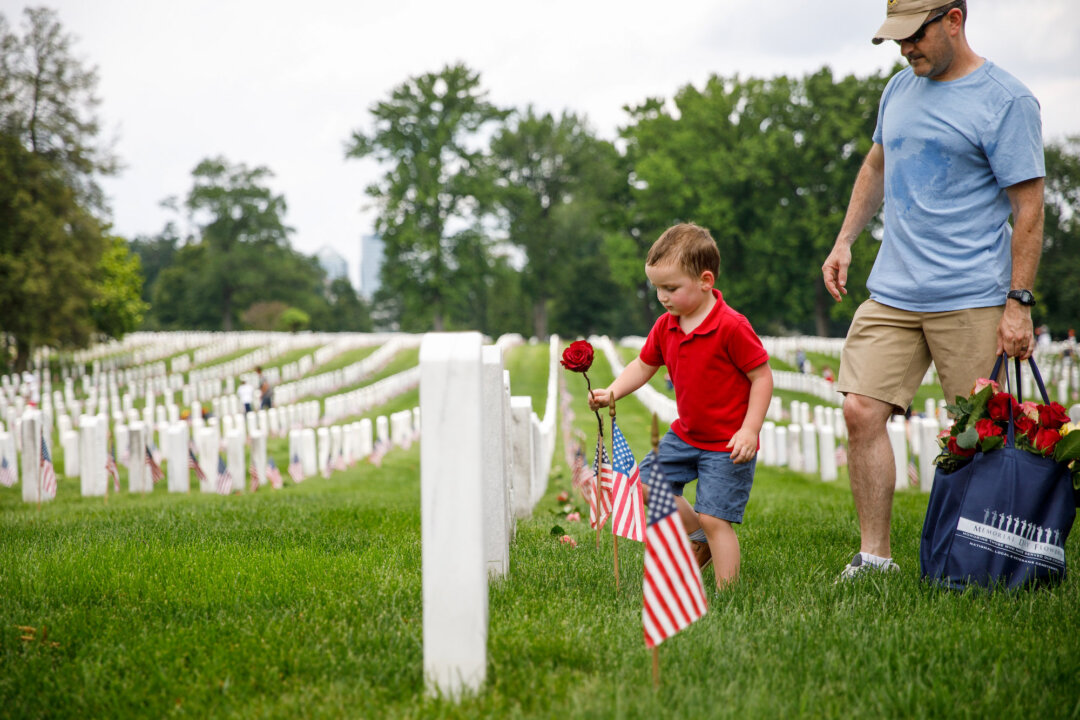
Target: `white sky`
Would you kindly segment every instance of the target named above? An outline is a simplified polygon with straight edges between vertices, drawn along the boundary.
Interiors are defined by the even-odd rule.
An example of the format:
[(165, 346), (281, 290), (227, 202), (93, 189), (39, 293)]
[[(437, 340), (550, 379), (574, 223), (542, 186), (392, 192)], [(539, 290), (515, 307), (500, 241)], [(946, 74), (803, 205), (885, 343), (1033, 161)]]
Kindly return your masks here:
[[(363, 191), (381, 172), (373, 161), (344, 160), (344, 145), (354, 129), (370, 129), (368, 109), (404, 79), (460, 61), (478, 72), (492, 102), (505, 107), (534, 106), (556, 114), (565, 108), (586, 115), (599, 135), (611, 139), (626, 120), (622, 107), (655, 96), (669, 98), (688, 82), (700, 86), (710, 74), (752, 76), (803, 75), (828, 64), (836, 74), (868, 74), (901, 59), (894, 43), (873, 46), (869, 40), (884, 18), (885, 0), (676, 0), (638, 4), (608, 0), (549, 0), (543, 4), (501, 0), (314, 0), (306, 3), (259, 0), (41, 0), (58, 11), (63, 28), (77, 38), (74, 53), (99, 69), (100, 119), (126, 169), (105, 181), (116, 232), (126, 237), (158, 233), (171, 216), (158, 205), (167, 196), (183, 197), (191, 187), (191, 171), (202, 158), (221, 154), (234, 163), (268, 167), (275, 175), (270, 185), (286, 197), (294, 247), (308, 255), (329, 244), (348, 260), (352, 282), (358, 284), (359, 236), (372, 232), (374, 217)], [(1041, 101), (1046, 140), (1080, 134), (1080, 4), (1074, 0), (969, 0), (968, 38), (974, 49), (1027, 83)], [(21, 34), (23, 1), (0, 0), (0, 10)]]

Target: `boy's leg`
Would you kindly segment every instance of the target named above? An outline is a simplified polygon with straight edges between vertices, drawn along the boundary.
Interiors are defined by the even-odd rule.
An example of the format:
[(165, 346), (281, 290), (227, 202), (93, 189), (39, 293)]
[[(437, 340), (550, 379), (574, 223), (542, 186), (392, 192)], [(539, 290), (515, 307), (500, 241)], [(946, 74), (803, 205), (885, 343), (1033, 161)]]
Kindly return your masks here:
[(693, 533), (702, 527), (698, 514), (684, 497), (680, 495), (675, 498), (679, 514), (685, 530), (688, 535)]
[(712, 554), (716, 584), (719, 591), (738, 579), (741, 558), (739, 542), (731, 522), (703, 513), (698, 516), (707, 537)]

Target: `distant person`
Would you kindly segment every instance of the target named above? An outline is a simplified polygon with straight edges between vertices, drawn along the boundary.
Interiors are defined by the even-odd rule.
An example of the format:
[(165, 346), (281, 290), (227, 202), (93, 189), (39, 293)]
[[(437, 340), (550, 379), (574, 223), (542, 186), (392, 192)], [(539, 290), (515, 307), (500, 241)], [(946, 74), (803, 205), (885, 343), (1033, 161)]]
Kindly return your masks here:
[[(666, 479), (672, 483), (684, 528), (689, 534), (700, 569), (713, 562), (717, 588), (721, 588), (737, 579), (741, 560), (739, 542), (731, 524), (741, 522), (753, 481), (759, 432), (771, 399), (773, 381), (766, 350), (746, 318), (727, 305), (715, 285), (721, 257), (709, 230), (692, 224), (680, 224), (666, 230), (649, 250), (644, 270), (666, 312), (657, 319), (638, 357), (631, 361), (609, 387), (592, 391), (588, 402), (594, 411), (636, 391), (664, 364), (674, 384), (678, 417), (659, 444), (658, 459), (649, 453), (640, 464), (642, 478), (647, 484), (653, 462), (661, 462)], [(694, 508), (682, 497), (684, 485), (698, 481)]]
[(807, 373), (809, 368), (808, 358), (804, 350), (800, 348), (796, 350), (795, 358), (797, 370), (800, 373)]
[(251, 412), (253, 407), (254, 388), (245, 377), (237, 389), (237, 395), (240, 401), (243, 405), (245, 414)]
[(1036, 350), (1042, 355), (1049, 352), (1052, 340), (1051, 334), (1048, 326), (1043, 323), (1036, 331)]
[(890, 530), (895, 464), (885, 426), (890, 416), (909, 406), (931, 361), (936, 366), (947, 401), (967, 395), (978, 377), (986, 375), (999, 353), (1027, 359), (1033, 351), (1031, 310), (1036, 271), (1042, 247), (1044, 162), (1039, 102), (1021, 82), (972, 50), (966, 38), (967, 5), (961, 0), (930, 8), (924, 0), (889, 0), (886, 20), (872, 41), (895, 40), (910, 66), (893, 76), (882, 93), (872, 145), (856, 179), (847, 212), (833, 248), (822, 267), (825, 287), (838, 303), (845, 296), (852, 245), (884, 200), (883, 236), (867, 285), (871, 297), (856, 310), (845, 342), (836, 387), (845, 394), (844, 413), (849, 432), (850, 483), (859, 522), (860, 548), (840, 576), (846, 580), (869, 570), (898, 570), (892, 558)]
[(257, 378), (257, 384), (260, 395), (260, 409), (268, 409), (272, 407), (272, 399), (273, 387), (270, 381), (264, 374), (261, 366), (256, 366)]
[(834, 374), (832, 368), (829, 366), (825, 366), (823, 369), (823, 377), (826, 381), (830, 383), (834, 382)]
[(1076, 333), (1075, 329), (1070, 328), (1068, 331), (1063, 351), (1063, 355), (1067, 358), (1075, 358), (1077, 354), (1077, 346)]

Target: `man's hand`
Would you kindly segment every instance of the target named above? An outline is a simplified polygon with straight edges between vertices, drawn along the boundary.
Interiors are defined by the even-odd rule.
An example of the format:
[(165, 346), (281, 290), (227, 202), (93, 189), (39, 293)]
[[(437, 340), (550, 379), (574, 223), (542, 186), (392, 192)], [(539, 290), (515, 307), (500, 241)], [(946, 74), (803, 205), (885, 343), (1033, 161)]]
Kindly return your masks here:
[(1017, 357), (1023, 360), (1030, 358), (1034, 350), (1034, 342), (1033, 325), (1029, 308), (1013, 300), (1008, 300), (997, 331), (997, 345), (996, 354), (1001, 355), (1003, 351), (1010, 357)]
[(847, 294), (846, 286), (848, 269), (851, 262), (851, 253), (850, 246), (842, 242), (838, 241), (823, 264), (822, 269), (825, 286), (832, 297), (838, 302), (842, 301), (842, 296)]
[(727, 446), (730, 450), (731, 459), (733, 463), (738, 464), (744, 463), (750, 461), (755, 455), (757, 451), (757, 444), (758, 438), (756, 434), (742, 427), (732, 438), (729, 442)]

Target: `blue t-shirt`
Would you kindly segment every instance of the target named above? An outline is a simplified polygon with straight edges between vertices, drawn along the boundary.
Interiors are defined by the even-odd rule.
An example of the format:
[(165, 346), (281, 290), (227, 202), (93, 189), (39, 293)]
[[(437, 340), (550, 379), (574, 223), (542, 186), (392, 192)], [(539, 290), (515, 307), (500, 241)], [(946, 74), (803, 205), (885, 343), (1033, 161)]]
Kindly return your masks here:
[(937, 81), (915, 75), (909, 67), (892, 77), (882, 95), (873, 140), (884, 147), (884, 237), (867, 284), (872, 300), (904, 310), (931, 312), (1004, 305), (1011, 278), (1011, 205), (1004, 189), (1019, 182), (1045, 176), (1039, 102), (1023, 84), (987, 60), (977, 70), (954, 81)]

